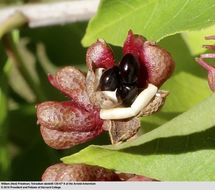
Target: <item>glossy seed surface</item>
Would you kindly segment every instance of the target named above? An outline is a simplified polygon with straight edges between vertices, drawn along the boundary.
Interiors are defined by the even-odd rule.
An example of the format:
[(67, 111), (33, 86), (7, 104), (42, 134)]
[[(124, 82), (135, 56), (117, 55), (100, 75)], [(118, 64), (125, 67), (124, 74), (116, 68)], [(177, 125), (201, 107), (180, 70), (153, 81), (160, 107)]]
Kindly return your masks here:
[(124, 105), (126, 106), (130, 106), (133, 102), (138, 94), (138, 89), (136, 85), (125, 85), (121, 84), (119, 88), (117, 90), (116, 94), (118, 99), (121, 99)]
[(120, 63), (119, 67), (120, 77), (123, 83), (126, 83), (131, 84), (135, 82), (137, 82), (138, 78), (139, 70), (139, 64), (138, 60), (131, 54), (129, 53), (125, 55)]
[(119, 86), (120, 82), (119, 75), (119, 68), (115, 66), (105, 71), (102, 75), (100, 79), (100, 86), (102, 91), (112, 91), (116, 90)]

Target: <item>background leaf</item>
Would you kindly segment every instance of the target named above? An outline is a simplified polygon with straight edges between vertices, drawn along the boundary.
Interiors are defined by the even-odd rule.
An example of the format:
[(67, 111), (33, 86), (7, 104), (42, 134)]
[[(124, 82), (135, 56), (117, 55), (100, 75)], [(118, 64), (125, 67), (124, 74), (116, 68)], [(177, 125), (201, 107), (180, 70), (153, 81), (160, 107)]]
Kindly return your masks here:
[(183, 33), (182, 35), (192, 55), (197, 55), (205, 52), (205, 48), (202, 47), (203, 44), (211, 45), (215, 43), (214, 42), (213, 40), (205, 40), (205, 36), (210, 36), (215, 35), (215, 25), (212, 25), (212, 26), (205, 28), (201, 30), (196, 31), (188, 32)]
[(207, 73), (203, 70), (201, 68), (194, 60), (194, 58), (191, 54), (187, 45), (182, 36), (178, 34), (176, 35), (170, 36), (160, 41), (159, 44), (162, 48), (163, 47), (169, 51), (173, 57), (173, 58), (176, 63), (176, 69), (173, 75), (160, 89), (169, 90), (170, 94), (167, 98), (166, 102), (164, 106), (160, 112), (148, 117), (143, 117), (142, 120), (143, 131), (147, 132), (150, 131), (180, 114), (186, 111), (193, 106), (200, 102), (212, 93), (208, 87), (207, 78)]
[(128, 148), (118, 151), (103, 149), (106, 147), (101, 147), (91, 146), (74, 155), (62, 158), (63, 162), (68, 164), (75, 163), (85, 163), (95, 165), (99, 165), (108, 168), (114, 169), (119, 171), (140, 174), (164, 181), (175, 180), (180, 181), (215, 180), (215, 166), (214, 162), (215, 156), (215, 127), (214, 129), (215, 123), (215, 107), (210, 105), (215, 105), (215, 94), (214, 94), (203, 102), (160, 127), (132, 141), (114, 147), (110, 146), (105, 148), (116, 148), (114, 149)]
[[(201, 47), (204, 35), (213, 34), (213, 26), (201, 31), (189, 32), (191, 30), (213, 25), (215, 16), (213, 8), (215, 4), (213, 0), (177, 0), (173, 1), (167, 0), (125, 0), (102, 0), (97, 16), (90, 23), (84, 39), (84, 45), (89, 45), (98, 38), (104, 38), (110, 43), (121, 46), (127, 34), (128, 29), (132, 28), (137, 33), (142, 34), (150, 39), (159, 40), (159, 45), (167, 49), (172, 55), (177, 65), (173, 77), (165, 83), (162, 89), (169, 90), (170, 94), (162, 111), (149, 117), (142, 118), (142, 127), (145, 134), (138, 139), (121, 145), (122, 150), (112, 151), (108, 145), (109, 150), (101, 146), (91, 146), (69, 158), (69, 162), (83, 162), (100, 165), (122, 171), (142, 174), (163, 180), (214, 180), (214, 138), (215, 134), (213, 124), (214, 120), (210, 114), (198, 112), (190, 121), (186, 119), (190, 113), (180, 115), (200, 102), (211, 94), (206, 79), (206, 72), (195, 63), (193, 57), (205, 51)], [(0, 162), (3, 166), (0, 170), (0, 178), (8, 180), (40, 180), (42, 172), (50, 165), (59, 162), (60, 157), (78, 152), (90, 144), (100, 145), (109, 144), (108, 135), (104, 134), (93, 141), (74, 147), (66, 151), (57, 151), (50, 148), (43, 142), (37, 125), (34, 105), (36, 104), (32, 94), (26, 93), (28, 87), (20, 86), (18, 73), (11, 72), (9, 76), (10, 80), (3, 83), (1, 76), (0, 83), (7, 86), (0, 86), (4, 93), (4, 98), (0, 98), (0, 103), (8, 106), (0, 106), (0, 129), (6, 129), (5, 133), (0, 133), (6, 140), (0, 148)], [(70, 24), (65, 26), (53, 26), (34, 29), (24, 28), (20, 29), (20, 43), (29, 39), (29, 43), (19, 46), (23, 57), (26, 61), (26, 65), (31, 71), (32, 77), (38, 81), (40, 90), (45, 94), (45, 100), (55, 100), (60, 101), (66, 99), (47, 82), (47, 72), (53, 73), (60, 67), (67, 65), (73, 65), (86, 71), (85, 60), (86, 49), (81, 46), (80, 41), (86, 28), (87, 22)], [(6, 62), (6, 58), (0, 44), (0, 71)], [(121, 48), (113, 47), (117, 62), (121, 60)], [(170, 35), (182, 31), (189, 31), (181, 35)], [(205, 110), (214, 110), (212, 102)], [(203, 118), (202, 123), (193, 119), (198, 117)], [(193, 126), (192, 122), (197, 122), (197, 127)], [(1, 125), (3, 121), (7, 121), (5, 125)], [(17, 89), (12, 85), (17, 83)], [(206, 118), (212, 119), (204, 122)], [(183, 122), (187, 125), (180, 126)]]
[[(1, 105), (0, 110), (4, 110), (4, 114), (7, 115), (7, 134), (0, 133), (5, 138), (7, 138), (7, 154), (3, 154), (4, 149), (0, 145), (0, 164), (3, 157), (4, 174), (2, 171), (0, 168), (0, 179), (5, 180), (29, 180), (33, 181), (37, 180), (41, 180), (41, 176), (47, 167), (58, 162), (61, 157), (79, 151), (92, 143), (95, 144), (107, 144), (108, 140), (107, 134), (102, 135), (93, 141), (79, 145), (68, 150), (61, 151), (52, 149), (45, 144), (41, 136), (35, 112), (35, 105), (40, 102), (34, 102), (24, 88), (28, 88), (28, 86), (21, 86), (21, 80), (17, 79), (22, 76), (17, 71), (16, 73), (9, 73), (10, 82), (7, 78), (6, 83), (0, 78), (0, 83), (7, 84), (8, 87), (6, 96), (8, 103), (8, 108), (5, 110)], [(86, 23), (76, 23), (64, 26), (56, 26), (33, 29), (25, 28), (20, 31), (20, 40), (16, 43), (21, 43), (19, 47), (20, 50), (29, 70), (34, 72), (33, 78), (36, 73), (36, 79), (39, 79), (40, 85), (40, 90), (42, 90), (46, 96), (46, 101), (52, 100), (59, 101), (69, 99), (63, 95), (49, 83), (47, 77), (48, 73), (53, 73), (61, 67), (68, 65), (72, 65), (86, 70), (85, 61), (85, 50), (81, 45), (80, 41), (86, 27)], [(6, 57), (2, 48), (0, 45), (0, 68), (6, 61)], [(30, 41), (26, 44), (21, 44), (27, 40)], [(18, 88), (14, 88), (14, 84), (15, 82)], [(4, 127), (0, 123), (0, 128)], [(8, 167), (7, 163), (11, 163)]]
[(9, 72), (10, 68), (10, 66), (8, 62), (6, 64), (6, 60), (7, 60), (5, 55), (3, 52), (2, 46), (0, 43), (0, 52), (2, 53), (2, 57), (0, 59), (0, 64), (1, 62), (0, 69), (0, 180), (6, 180), (9, 176), (10, 161), (10, 157), (8, 147), (8, 100), (8, 89), (7, 76)]
[(209, 26), (215, 23), (215, 12), (213, 10), (215, 6), (215, 2), (212, 0), (164, 0), (125, 0), (127, 1), (119, 0), (102, 0), (97, 14), (90, 22), (82, 42), (84, 46), (88, 46), (98, 38), (102, 38), (112, 44), (121, 46), (126, 36), (129, 29), (132, 29), (136, 33), (143, 35), (150, 40), (157, 41), (167, 36), (184, 31), (195, 30)]

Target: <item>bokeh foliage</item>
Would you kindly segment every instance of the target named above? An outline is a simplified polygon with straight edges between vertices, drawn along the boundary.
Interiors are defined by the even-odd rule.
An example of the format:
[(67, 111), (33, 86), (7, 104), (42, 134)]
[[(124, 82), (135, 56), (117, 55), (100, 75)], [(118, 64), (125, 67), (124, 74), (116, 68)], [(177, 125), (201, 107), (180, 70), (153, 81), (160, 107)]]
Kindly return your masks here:
[[(39, 86), (38, 90), (44, 95), (37, 101), (35, 94), (31, 89), (12, 61), (6, 55), (4, 46), (0, 40), (0, 180), (40, 180), (41, 175), (46, 168), (50, 165), (59, 162), (60, 158), (77, 152), (91, 144), (102, 145), (110, 143), (106, 133), (95, 140), (75, 147), (65, 151), (57, 151), (50, 148), (43, 142), (40, 134), (39, 127), (36, 123), (35, 105), (41, 101), (50, 100), (55, 100), (59, 101), (67, 99), (50, 85), (47, 80), (47, 73), (53, 73), (59, 68), (68, 65), (72, 65), (86, 71), (85, 60), (86, 49), (81, 45), (81, 41), (85, 33), (88, 22), (83, 22), (60, 26), (55, 26), (32, 29), (24, 27), (15, 32), (15, 42), (20, 51), (21, 55), (25, 61), (26, 66), (32, 78)], [(165, 180), (210, 180), (215, 178), (209, 176), (201, 177), (205, 173), (201, 173), (195, 178), (184, 175), (183, 172), (189, 172), (192, 168), (204, 161), (204, 168), (203, 172), (207, 172), (207, 166), (212, 168), (208, 159), (209, 159), (212, 151), (215, 147), (213, 140), (215, 132), (211, 125), (209, 130), (204, 131), (204, 125), (202, 125), (202, 133), (194, 130), (184, 136), (178, 132), (178, 136), (162, 140), (161, 149), (158, 149), (157, 154), (151, 153), (157, 145), (160, 139), (153, 138), (151, 143), (138, 143), (141, 145), (134, 148), (130, 148), (123, 151), (116, 151), (105, 149), (108, 147), (88, 147), (82, 153), (70, 158), (68, 162), (76, 162), (82, 160), (83, 162), (96, 164), (94, 156), (102, 157), (97, 164), (110, 168), (124, 171), (150, 175)], [(206, 73), (195, 63), (194, 58), (204, 51), (201, 47), (203, 36), (213, 32), (213, 27), (204, 30), (192, 32), (188, 31), (181, 34), (177, 34), (163, 38), (159, 43), (163, 47), (167, 49), (172, 55), (176, 63), (176, 70), (173, 77), (162, 88), (171, 92), (163, 109), (160, 113), (142, 119), (142, 125), (145, 132), (149, 132), (188, 110), (201, 102), (211, 94), (207, 84)], [(109, 42), (116, 45), (121, 45), (126, 35), (128, 29), (133, 28), (139, 33), (144, 35), (142, 27), (146, 21), (136, 22), (132, 22), (132, 26), (127, 22), (122, 22), (120, 27), (116, 24), (102, 22), (104, 17), (110, 16), (115, 18), (114, 5), (122, 11), (121, 15), (127, 14), (125, 2), (120, 4), (120, 1), (113, 1), (110, 8), (110, 0), (103, 0), (98, 14), (91, 22), (83, 42), (87, 45), (98, 37), (103, 37)], [(173, 170), (175, 166), (183, 161), (183, 151), (190, 153), (184, 162), (191, 158), (193, 152), (198, 151), (200, 156), (195, 159), (191, 168), (186, 166), (182, 167), (177, 172)], [(157, 32), (155, 26), (148, 29), (146, 35), (157, 36), (157, 39), (162, 38), (161, 34), (166, 36), (181, 31), (180, 26), (176, 21), (177, 31), (173, 31), (173, 25), (171, 32), (167, 33), (161, 31)], [(121, 57), (121, 51), (120, 47), (113, 47), (117, 62)], [(182, 147), (187, 144), (183, 142), (188, 138), (194, 139), (191, 145), (181, 151)], [(198, 24), (199, 27), (209, 25), (202, 22), (208, 19), (206, 14)], [(6, 3), (16, 3), (21, 4), (25, 1), (2, 1), (2, 6), (6, 6)], [(97, 29), (103, 24), (107, 29), (101, 33), (97, 33), (95, 29)], [(165, 175), (165, 170), (168, 159), (170, 168), (172, 173)], [(134, 6), (144, 1), (127, 1)], [(152, 0), (150, 6), (158, 11), (154, 4), (159, 1)], [(138, 160), (139, 157), (139, 163), (132, 168), (132, 160)], [(200, 4), (196, 3), (195, 7), (191, 7), (197, 9), (203, 1), (199, 0)], [(147, 167), (140, 167), (142, 162), (148, 163)], [(162, 169), (158, 172), (159, 160), (162, 165)], [(141, 15), (148, 13), (140, 12), (137, 19), (141, 19)], [(212, 104), (206, 104), (206, 108), (214, 105)], [(170, 1), (173, 2), (183, 3), (185, 1)], [(214, 109), (208, 108), (208, 114)], [(151, 167), (156, 162), (158, 167)], [(205, 143), (201, 144), (204, 139), (208, 139)], [(197, 2), (189, 0), (188, 3), (192, 3)], [(156, 17), (156, 22), (159, 22), (159, 17)], [(132, 143), (125, 146), (133, 146)], [(210, 9), (209, 14), (214, 12)], [(214, 4), (211, 0), (207, 2)], [(167, 21), (171, 17), (166, 17)], [(112, 35), (116, 33), (118, 37)], [(111, 158), (106, 156), (111, 154)], [(121, 158), (125, 158), (123, 163)], [(209, 6), (204, 2), (205, 6)], [(150, 30), (154, 32), (150, 34)], [(141, 168), (141, 172), (137, 170)], [(179, 175), (174, 175), (178, 172)], [(189, 131), (185, 126), (184, 128)]]

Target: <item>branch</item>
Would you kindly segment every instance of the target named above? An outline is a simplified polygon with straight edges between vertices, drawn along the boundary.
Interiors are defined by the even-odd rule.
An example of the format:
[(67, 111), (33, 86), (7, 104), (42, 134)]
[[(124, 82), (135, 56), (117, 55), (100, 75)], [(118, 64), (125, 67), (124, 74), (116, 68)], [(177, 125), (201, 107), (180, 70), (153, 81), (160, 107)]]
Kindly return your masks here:
[(99, 0), (76, 0), (74, 1), (66, 1), (53, 3), (33, 4), (29, 5), (17, 6), (6, 8), (0, 10), (0, 25), (9, 19), (10, 17), (18, 12), (25, 16), (27, 18), (29, 27), (36, 27), (52, 25), (71, 23), (79, 21), (84, 21), (89, 19), (93, 16), (95, 15), (99, 2)]
[(8, 32), (12, 31), (11, 30), (23, 25), (23, 24), (27, 23), (28, 20), (27, 19), (24, 15), (19, 12), (16, 12), (14, 13), (8, 17), (5, 21), (0, 24), (0, 38), (1, 40), (2, 36)]

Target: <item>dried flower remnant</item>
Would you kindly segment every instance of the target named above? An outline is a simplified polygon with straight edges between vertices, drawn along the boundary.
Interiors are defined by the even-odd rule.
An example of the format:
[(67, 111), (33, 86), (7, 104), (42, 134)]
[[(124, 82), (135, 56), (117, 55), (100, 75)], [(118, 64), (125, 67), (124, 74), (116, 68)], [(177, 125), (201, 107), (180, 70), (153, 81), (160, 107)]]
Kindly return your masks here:
[(37, 114), (38, 122), (41, 126), (41, 133), (44, 140), (49, 146), (58, 149), (65, 149), (90, 140), (98, 136), (104, 131), (108, 131), (112, 143), (116, 144), (135, 137), (140, 127), (139, 117), (149, 115), (159, 110), (164, 103), (168, 92), (159, 90), (160, 86), (170, 77), (174, 70), (175, 64), (170, 54), (165, 50), (161, 48), (153, 42), (150, 42), (140, 35), (133, 34), (130, 30), (123, 46), (123, 57), (119, 64), (115, 64), (113, 53), (111, 49), (104, 40), (100, 39), (89, 47), (86, 54), (86, 63), (88, 67), (87, 75), (73, 67), (66, 67), (60, 70), (55, 74), (48, 77), (51, 84), (71, 99), (66, 102), (45, 102), (37, 105)]
[(43, 174), (42, 177), (42, 181), (158, 181), (147, 177), (132, 174), (124, 173), (118, 173), (108, 169), (102, 167), (83, 164), (73, 164), (69, 165), (61, 163), (58, 163), (47, 168)]
[[(208, 82), (209, 86), (212, 91), (215, 91), (215, 67), (210, 65), (206, 62), (203, 60), (209, 58), (209, 59), (211, 58), (215, 58), (215, 53), (207, 53), (205, 54), (200, 55), (200, 58), (196, 58), (197, 63), (199, 63), (202, 67), (208, 71)], [(211, 50), (215, 50), (215, 45), (203, 45), (203, 47), (208, 49)], [(215, 36), (209, 36), (204, 38), (207, 40), (214, 40), (215, 38)]]
[(132, 137), (134, 138), (138, 131), (141, 125), (139, 118), (135, 117), (134, 118), (125, 120), (105, 120), (104, 123), (103, 127), (105, 128), (106, 127), (109, 132), (110, 139), (112, 144), (117, 144), (117, 143), (126, 141), (132, 139)]

